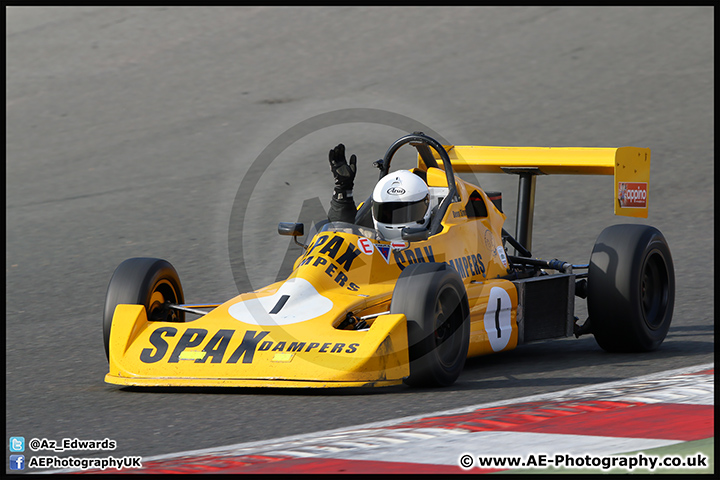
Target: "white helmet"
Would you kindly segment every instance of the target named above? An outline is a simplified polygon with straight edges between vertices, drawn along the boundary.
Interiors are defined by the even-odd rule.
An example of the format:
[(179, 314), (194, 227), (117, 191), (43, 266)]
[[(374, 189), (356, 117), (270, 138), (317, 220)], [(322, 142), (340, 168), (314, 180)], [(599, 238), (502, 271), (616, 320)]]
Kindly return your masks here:
[(380, 180), (375, 187), (372, 196), (372, 214), (375, 227), (387, 240), (401, 240), (402, 228), (411, 227), (427, 226), (431, 212), (429, 208), (429, 189), (422, 179), (408, 170), (401, 170), (387, 175)]

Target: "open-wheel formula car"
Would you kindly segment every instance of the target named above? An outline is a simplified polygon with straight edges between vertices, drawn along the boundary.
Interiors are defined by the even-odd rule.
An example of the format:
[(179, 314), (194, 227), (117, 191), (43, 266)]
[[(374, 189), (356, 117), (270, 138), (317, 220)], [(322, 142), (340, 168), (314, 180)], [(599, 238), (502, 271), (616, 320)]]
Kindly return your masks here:
[[(543, 174), (614, 174), (615, 214), (647, 218), (650, 151), (644, 148), (572, 148), (445, 146), (419, 132), (397, 139), (378, 163), (381, 178), (389, 173), (394, 154), (407, 144), (418, 149), (418, 166), (410, 170), (427, 184), (432, 218), (423, 225), (403, 228), (402, 240), (387, 241), (372, 227), (371, 198), (359, 206), (354, 223), (320, 222), (286, 279), (215, 305), (187, 305), (177, 272), (165, 259), (133, 258), (119, 264), (108, 286), (103, 323), (104, 343), (110, 366), (104, 381), (117, 385), (156, 386), (346, 387), (395, 385), (404, 382), (412, 386), (446, 386), (456, 382), (467, 358), (512, 349), (524, 343), (592, 333), (601, 347), (609, 351), (648, 351), (659, 347), (669, 329), (674, 305), (674, 269), (668, 245), (658, 229), (640, 224), (611, 225), (600, 233), (587, 264), (533, 258), (530, 251), (536, 175)], [(455, 172), (508, 173), (519, 177), (516, 229), (514, 237), (505, 230), (500, 193), (486, 192), (456, 176)], [(304, 235), (302, 223), (280, 223), (278, 233), (296, 237)], [(581, 323), (574, 314), (576, 296), (587, 299), (588, 318)]]

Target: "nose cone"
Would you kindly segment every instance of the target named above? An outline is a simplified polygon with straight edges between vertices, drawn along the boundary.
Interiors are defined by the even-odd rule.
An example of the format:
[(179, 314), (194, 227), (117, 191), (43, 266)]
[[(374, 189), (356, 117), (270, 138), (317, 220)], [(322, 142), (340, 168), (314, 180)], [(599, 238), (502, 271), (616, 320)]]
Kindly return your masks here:
[(320, 294), (310, 282), (303, 278), (295, 278), (286, 280), (274, 295), (254, 298), (248, 298), (233, 305), (229, 309), (230, 316), (245, 323), (261, 326), (286, 325), (303, 322), (328, 313), (333, 307), (333, 301), (329, 298)]

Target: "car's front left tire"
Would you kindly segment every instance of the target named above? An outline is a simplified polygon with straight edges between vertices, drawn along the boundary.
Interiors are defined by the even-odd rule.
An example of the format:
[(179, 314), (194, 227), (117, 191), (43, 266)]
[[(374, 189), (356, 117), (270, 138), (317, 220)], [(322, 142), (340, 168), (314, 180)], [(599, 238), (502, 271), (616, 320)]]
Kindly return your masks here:
[(448, 386), (454, 383), (463, 369), (469, 346), (470, 325), (468, 299), (462, 280), (456, 272), (445, 264), (439, 263), (418, 263), (407, 266), (399, 277), (394, 290), (389, 312), (405, 314), (407, 320), (410, 374), (405, 380), (406, 385), (421, 387)]

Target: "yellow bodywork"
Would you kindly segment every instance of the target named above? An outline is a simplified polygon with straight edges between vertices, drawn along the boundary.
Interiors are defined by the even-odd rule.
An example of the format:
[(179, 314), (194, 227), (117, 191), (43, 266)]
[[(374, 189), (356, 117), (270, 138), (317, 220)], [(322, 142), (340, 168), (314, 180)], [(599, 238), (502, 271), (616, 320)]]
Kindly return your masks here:
[[(471, 327), (468, 357), (516, 348), (518, 341), (518, 297), (515, 285), (502, 277), (509, 272), (501, 235), (505, 218), (480, 188), (455, 177), (460, 201), (451, 204), (442, 220), (443, 231), (422, 242), (389, 242), (375, 238), (371, 231), (333, 225), (316, 234), (286, 280), (235, 297), (197, 319), (183, 323), (149, 322), (143, 305), (118, 305), (113, 318), (109, 342), (109, 370), (105, 382), (122, 385), (165, 386), (329, 387), (396, 385), (409, 375), (408, 340), (405, 315), (389, 313), (394, 286), (404, 267), (417, 262), (445, 262), (457, 271), (464, 283), (469, 300)], [(457, 172), (502, 172), (503, 168), (534, 167), (545, 173), (592, 174), (614, 174), (617, 182), (640, 183), (649, 179), (650, 150), (631, 148), (590, 148), (468, 147), (445, 147)], [(428, 185), (439, 188), (448, 187), (444, 170), (426, 167), (419, 158), (418, 169), (426, 171)], [(370, 328), (355, 330), (337, 329), (348, 313), (366, 318)], [(481, 198), (487, 208), (487, 216), (469, 218), (467, 209), (471, 195)], [(641, 209), (633, 207), (615, 213), (643, 216)]]
[(108, 383), (141, 386), (201, 386), (314, 387), (381, 386), (399, 383), (408, 373), (406, 321), (404, 315), (384, 315), (376, 318), (372, 328), (363, 332), (336, 330), (320, 320), (301, 326), (244, 326), (227, 314), (229, 302), (200, 319), (188, 323), (148, 322), (143, 305), (119, 305), (116, 310), (110, 342), (110, 370), (105, 379)]

